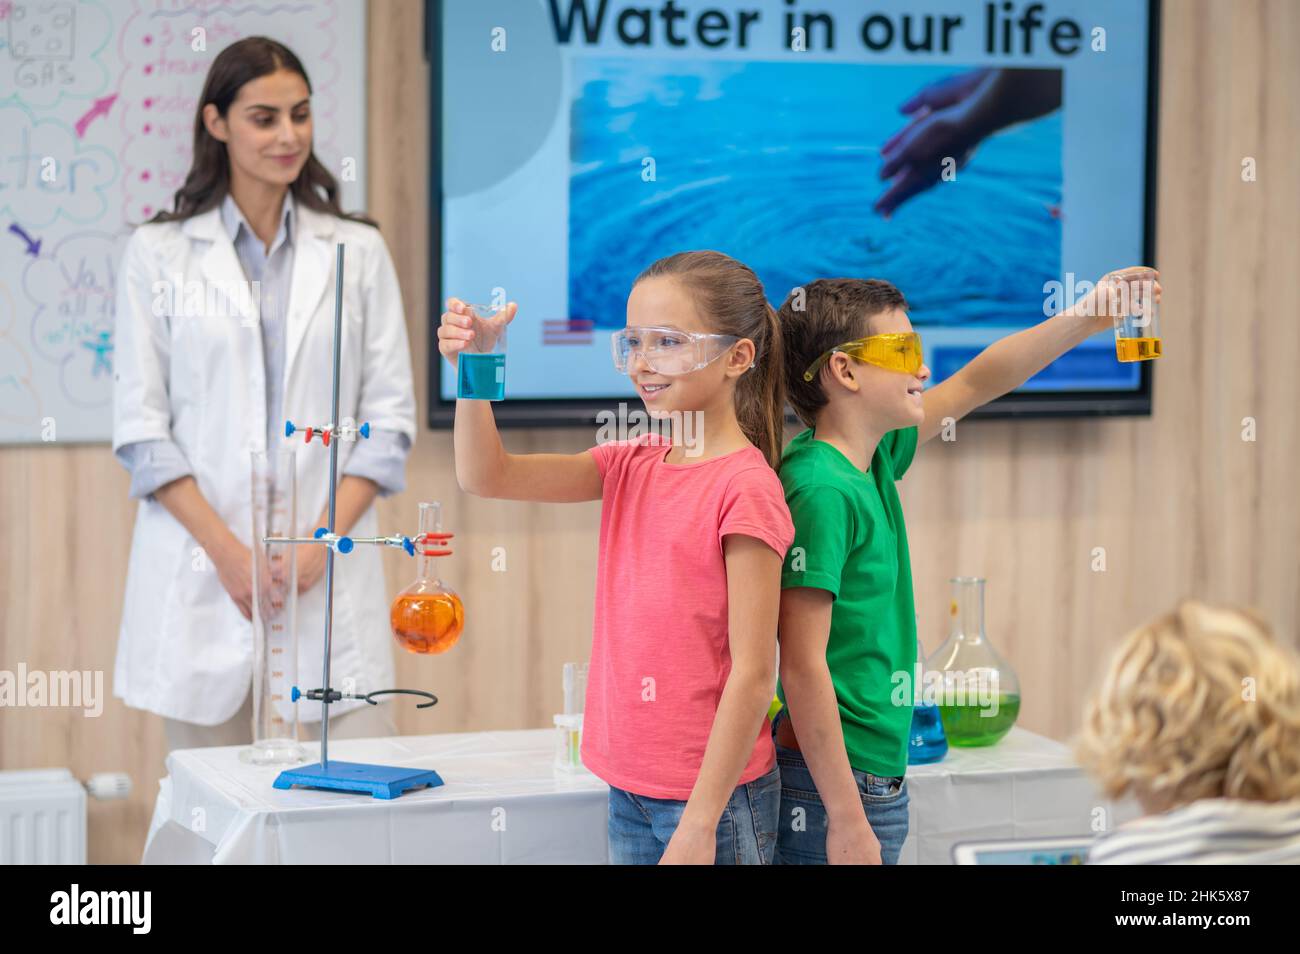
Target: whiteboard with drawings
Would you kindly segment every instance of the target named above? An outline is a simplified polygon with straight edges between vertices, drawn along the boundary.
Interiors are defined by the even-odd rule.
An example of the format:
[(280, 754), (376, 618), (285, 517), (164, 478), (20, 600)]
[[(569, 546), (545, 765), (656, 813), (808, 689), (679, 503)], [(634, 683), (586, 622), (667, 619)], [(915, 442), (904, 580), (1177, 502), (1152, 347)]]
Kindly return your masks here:
[[(365, 0), (292, 0), (257, 2), (202, 0), (0, 0), (0, 443), (108, 441), (111, 437), (114, 307), (117, 266), (131, 228), (167, 207), (189, 169), (196, 104), (211, 60), (226, 46), (243, 36), (266, 35), (285, 43), (300, 57), (313, 86), (315, 153), (340, 182), (344, 209), (364, 209)], [(342, 175), (344, 158), (354, 160), (355, 177)]]

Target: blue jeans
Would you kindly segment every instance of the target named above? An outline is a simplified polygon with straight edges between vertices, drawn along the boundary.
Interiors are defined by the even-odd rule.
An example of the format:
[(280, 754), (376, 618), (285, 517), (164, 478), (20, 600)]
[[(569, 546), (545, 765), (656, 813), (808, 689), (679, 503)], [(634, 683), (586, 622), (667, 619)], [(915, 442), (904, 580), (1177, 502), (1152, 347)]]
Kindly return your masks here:
[[(781, 795), (781, 781), (778, 769), (774, 768), (771, 772), (736, 788), (721, 815), (716, 832), (715, 864), (772, 864), (776, 845), (776, 827)], [(654, 798), (634, 794), (610, 785), (608, 829), (609, 859), (611, 864), (657, 864), (676, 829), (686, 805), (686, 801)]]
[[(781, 775), (781, 814), (775, 864), (827, 864), (826, 841), (828, 817), (802, 753), (777, 745), (777, 765)], [(867, 820), (880, 844), (882, 861), (887, 865), (897, 864), (909, 827), (908, 805), (909, 795), (904, 777), (883, 777), (854, 769), (853, 773), (858, 785)]]

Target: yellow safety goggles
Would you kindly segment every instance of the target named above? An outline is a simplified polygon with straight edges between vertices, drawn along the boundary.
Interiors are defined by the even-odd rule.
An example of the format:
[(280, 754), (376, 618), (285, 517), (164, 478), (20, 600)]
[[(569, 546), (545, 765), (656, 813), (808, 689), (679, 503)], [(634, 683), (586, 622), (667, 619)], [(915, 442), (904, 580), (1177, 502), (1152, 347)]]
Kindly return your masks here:
[(812, 381), (833, 353), (839, 352), (861, 361), (892, 371), (915, 374), (922, 365), (922, 348), (919, 332), (874, 335), (841, 344), (825, 352), (812, 363), (803, 375), (805, 381)]

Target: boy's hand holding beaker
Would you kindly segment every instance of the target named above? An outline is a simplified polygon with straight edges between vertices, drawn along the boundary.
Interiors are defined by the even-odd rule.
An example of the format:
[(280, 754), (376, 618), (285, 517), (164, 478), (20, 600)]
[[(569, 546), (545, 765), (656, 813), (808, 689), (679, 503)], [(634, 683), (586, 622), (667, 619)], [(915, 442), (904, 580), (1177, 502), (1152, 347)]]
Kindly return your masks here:
[(1091, 333), (1102, 332), (1113, 326), (1115, 336), (1117, 360), (1124, 362), (1140, 361), (1160, 357), (1162, 353), (1161, 333), (1159, 327), (1158, 306), (1162, 295), (1157, 270), (1146, 266), (1134, 266), (1107, 273), (1090, 293), (1073, 306), (1070, 312), (1092, 323)]
[(1158, 271), (1148, 266), (1132, 266), (1109, 272), (1100, 279), (1092, 290), (1071, 307), (1070, 313), (1093, 322), (1093, 333), (1109, 330), (1117, 319), (1132, 318), (1153, 320), (1161, 297), (1161, 286), (1158, 280)]

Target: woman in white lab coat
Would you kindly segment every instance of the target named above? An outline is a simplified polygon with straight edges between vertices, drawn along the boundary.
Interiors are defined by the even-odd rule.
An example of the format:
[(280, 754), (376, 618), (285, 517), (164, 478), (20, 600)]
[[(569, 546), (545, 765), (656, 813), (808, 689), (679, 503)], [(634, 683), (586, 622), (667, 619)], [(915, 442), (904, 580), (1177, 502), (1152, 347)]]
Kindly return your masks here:
[[(361, 537), (379, 534), (373, 498), (403, 489), (405, 460), (416, 435), (411, 366), (400, 291), (389, 252), (374, 222), (340, 210), (335, 180), (312, 152), (311, 90), (305, 71), (294, 53), (273, 40), (255, 37), (239, 40), (214, 59), (199, 102), (192, 167), (172, 209), (136, 229), (126, 249), (117, 286), (113, 449), (132, 474), (132, 496), (140, 499), (132, 543), (114, 678), (114, 693), (132, 706), (164, 716), (169, 749), (250, 741), (253, 651), (250, 451), (285, 444), (284, 420), (317, 427), (330, 422), (336, 242), (346, 245), (339, 420), (371, 423), (371, 440), (340, 441), (336, 531)], [(379, 547), (359, 547), (336, 559), (331, 683), (364, 692), (392, 687), (394, 670)], [(298, 681), (305, 689), (320, 685), (324, 626), (324, 547), (299, 546)], [(304, 532), (327, 523), (328, 450), (295, 434), (299, 523)], [(331, 707), (331, 736), (386, 735), (394, 731), (387, 707), (347, 701)], [(319, 733), (319, 705), (299, 706), (307, 737)], [(231, 291), (259, 283), (260, 301)]]

